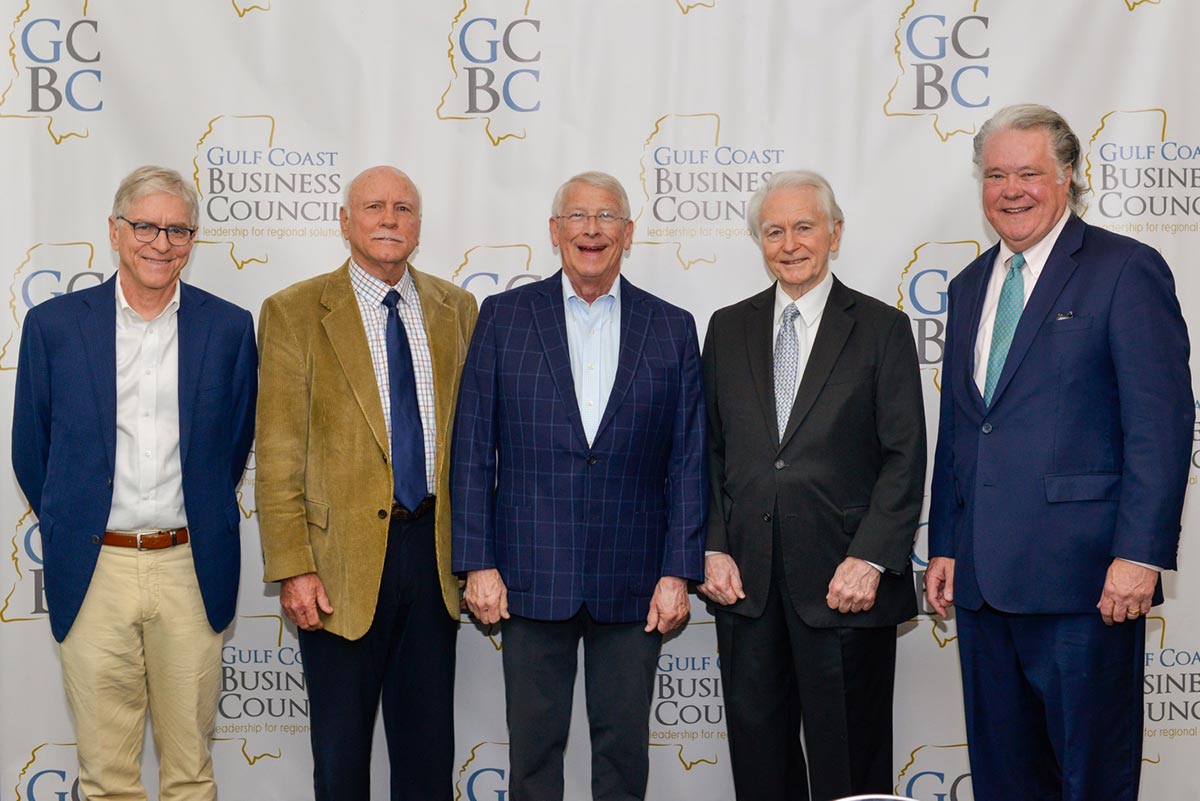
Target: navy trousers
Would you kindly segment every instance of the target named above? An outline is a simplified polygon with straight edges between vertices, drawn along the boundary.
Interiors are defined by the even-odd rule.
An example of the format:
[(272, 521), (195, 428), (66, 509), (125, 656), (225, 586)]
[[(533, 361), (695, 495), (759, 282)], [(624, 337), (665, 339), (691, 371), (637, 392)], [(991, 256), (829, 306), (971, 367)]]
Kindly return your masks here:
[(1144, 618), (1111, 626), (1104, 625), (1099, 613), (1056, 615), (1020, 615), (1000, 612), (985, 605), (979, 610), (956, 609), (974, 801), (1135, 801), (1138, 793), (1143, 731)]
[(381, 702), (389, 756), (391, 801), (449, 801), (452, 797), (454, 743), (453, 700), (457, 623), (448, 616), (442, 598), (435, 557), (434, 514), (411, 521), (391, 520), (376, 612), (371, 627), (360, 640), (351, 641), (324, 631), (300, 632), (300, 644), (309, 700), (316, 801), (367, 801), (370, 797), (370, 758), (375, 719)]

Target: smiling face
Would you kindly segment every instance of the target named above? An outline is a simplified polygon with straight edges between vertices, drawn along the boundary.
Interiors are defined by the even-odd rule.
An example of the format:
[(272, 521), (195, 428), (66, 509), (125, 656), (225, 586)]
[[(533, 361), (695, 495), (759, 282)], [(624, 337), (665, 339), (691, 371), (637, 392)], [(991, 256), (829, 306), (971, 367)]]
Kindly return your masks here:
[(1007, 246), (1015, 253), (1022, 252), (1040, 241), (1052, 230), (1067, 208), (1072, 170), (1069, 165), (1060, 169), (1054, 158), (1048, 131), (1043, 128), (1002, 130), (992, 135), (983, 146), (981, 166), (982, 178), (982, 203), (985, 216)]
[[(578, 295), (589, 303), (609, 290), (618, 276), (624, 251), (630, 247), (634, 226), (632, 221), (623, 218), (619, 199), (610, 191), (584, 183), (572, 183), (563, 192), (560, 214), (564, 216), (578, 212), (586, 216), (580, 224), (573, 224), (565, 218), (551, 217), (549, 221), (551, 238), (554, 245), (560, 249), (563, 269)], [(609, 212), (617, 218), (613, 223), (603, 225), (595, 215), (603, 211)]]
[(162, 228), (175, 227), (191, 229), (191, 209), (184, 200), (170, 193), (160, 192), (139, 197), (131, 202), (122, 216), (129, 222), (112, 217), (108, 218), (111, 247), (118, 255), (118, 270), (122, 290), (131, 306), (140, 313), (153, 315), (162, 309), (174, 294), (175, 286), (181, 272), (188, 262), (193, 242), (190, 238), (185, 245), (171, 245), (164, 230), (149, 243), (136, 240), (130, 223), (149, 223)]
[(829, 255), (839, 249), (842, 229), (841, 220), (832, 225), (816, 189), (810, 186), (781, 187), (770, 192), (763, 201), (760, 213), (760, 239), (765, 263), (789, 297), (797, 299), (819, 284), (828, 272)]
[(355, 178), (348, 191), (347, 204), (341, 208), (340, 219), (342, 234), (348, 240), (353, 259), (364, 271), (394, 286), (402, 276), (408, 259), (419, 243), (421, 221), (418, 195), (412, 182), (402, 173), (390, 167), (376, 167), (365, 171)]

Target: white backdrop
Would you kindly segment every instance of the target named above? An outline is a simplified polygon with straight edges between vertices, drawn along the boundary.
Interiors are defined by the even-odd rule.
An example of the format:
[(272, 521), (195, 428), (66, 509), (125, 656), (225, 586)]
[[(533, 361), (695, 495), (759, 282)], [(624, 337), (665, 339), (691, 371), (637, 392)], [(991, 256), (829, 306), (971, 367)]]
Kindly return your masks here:
[[(564, 177), (589, 168), (620, 177), (631, 195), (638, 228), (624, 272), (635, 283), (693, 311), (702, 332), (712, 311), (767, 286), (768, 277), (744, 228), (744, 203), (765, 174), (781, 168), (815, 168), (831, 180), (848, 219), (834, 270), (845, 283), (902, 307), (913, 319), (924, 371), (930, 431), (935, 434), (946, 282), (994, 239), (981, 213), (970, 158), (971, 134), (995, 109), (1013, 102), (1045, 102), (1065, 114), (1085, 144), (1092, 195), (1085, 220), (1142, 238), (1165, 253), (1194, 331), (1200, 314), (1200, 110), (1195, 103), (1200, 5), (1189, 0), (702, 0), (448, 0), (425, 2), (0, 0), (0, 30), (10, 41), (0, 61), (0, 287), (0, 449), (8, 453), (14, 371), (21, 326), (30, 305), (112, 275), (116, 262), (107, 245), (105, 219), (119, 178), (143, 162), (169, 165), (192, 175), (203, 198), (201, 229), (185, 279), (256, 311), (268, 293), (338, 265), (347, 255), (335, 222), (343, 185), (365, 165), (390, 162), (409, 172), (424, 193), (424, 231), (415, 264), (484, 296), (557, 269), (546, 231), (551, 194)], [(238, 615), (225, 649), (225, 682), (214, 752), (222, 799), (311, 799), (307, 706), (294, 630), (280, 618), (275, 587), (262, 585), (252, 460), (242, 486), (244, 570)], [(38, 526), (5, 464), (0, 471), (0, 801), (63, 801), (78, 798), (73, 737), (42, 597)], [(1168, 800), (1200, 797), (1200, 617), (1192, 542), (1199, 512), (1188, 502), (1180, 573), (1165, 576), (1168, 601), (1149, 618), (1143, 797)], [(714, 628), (699, 604), (686, 631), (664, 645), (652, 722), (650, 799), (731, 799)], [(954, 624), (921, 615), (901, 628), (896, 698), (895, 789), (925, 801), (970, 801)], [(471, 801), (505, 801), (506, 750), (499, 635), (467, 624), (459, 638), (456, 798)], [(588, 797), (587, 737), (580, 700), (568, 755), (568, 798)], [(374, 786), (384, 796), (387, 769), (378, 737)], [(147, 741), (148, 784), (154, 786), (154, 755)], [(924, 567), (923, 535), (912, 559)]]

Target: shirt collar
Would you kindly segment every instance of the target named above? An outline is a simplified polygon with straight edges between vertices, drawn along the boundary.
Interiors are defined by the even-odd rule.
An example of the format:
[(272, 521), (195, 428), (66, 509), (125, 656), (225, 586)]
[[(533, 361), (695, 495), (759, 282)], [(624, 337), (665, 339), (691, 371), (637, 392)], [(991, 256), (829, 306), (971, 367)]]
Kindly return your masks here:
[(828, 271), (821, 282), (798, 299), (794, 300), (783, 290), (780, 284), (776, 281), (775, 302), (775, 319), (779, 321), (788, 305), (795, 304), (805, 325), (811, 327), (823, 312), (832, 288), (832, 273)]
[(416, 291), (411, 276), (411, 272), (407, 264), (399, 282), (393, 286), (372, 275), (359, 266), (352, 258), (350, 264), (350, 276), (353, 289), (357, 296), (373, 305), (382, 305), (383, 300), (389, 291), (396, 290), (405, 303), (414, 303), (416, 299)]
[[(1047, 262), (1055, 244), (1071, 215), (1071, 211), (1068, 207), (1054, 227), (1038, 242), (1022, 252), (1030, 275), (1036, 279)], [(996, 265), (1006, 265), (1014, 253), (1001, 239), (998, 251)]]
[[(586, 308), (589, 306), (576, 292), (564, 269), (561, 274), (564, 302), (569, 309), (572, 305), (570, 302), (573, 297)], [(611, 307), (619, 303), (620, 295), (620, 286), (621, 280), (619, 274), (607, 293), (598, 297), (593, 305), (602, 301), (606, 298), (612, 298)], [(604, 306), (609, 304), (601, 304)]]
[[(119, 273), (115, 280), (115, 295), (118, 314), (121, 314), (139, 320), (145, 319), (129, 304), (123, 290)], [(175, 312), (179, 306), (181, 290), (181, 282), (176, 280), (171, 300), (156, 317), (148, 322), (167, 316)]]

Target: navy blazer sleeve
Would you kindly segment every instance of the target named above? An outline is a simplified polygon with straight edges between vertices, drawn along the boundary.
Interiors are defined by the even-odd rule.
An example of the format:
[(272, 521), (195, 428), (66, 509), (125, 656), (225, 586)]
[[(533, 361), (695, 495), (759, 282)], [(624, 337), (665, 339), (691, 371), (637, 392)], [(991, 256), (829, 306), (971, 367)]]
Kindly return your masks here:
[(705, 525), (708, 501), (707, 428), (700, 354), (695, 323), (691, 316), (686, 315), (686, 336), (682, 344), (681, 387), (674, 420), (671, 451), (667, 474), (667, 536), (661, 575), (702, 581), (704, 576)]
[(482, 304), (461, 377), (453, 434), (451, 477), (452, 539), (452, 572), (459, 573), (496, 567), (494, 532), (494, 489), (496, 484), (497, 414), (496, 378), (495, 305), (492, 298), (486, 298)]
[(50, 443), (51, 406), (50, 401), (50, 370), (48, 364), (44, 337), (39, 320), (40, 315), (35, 307), (27, 314), (21, 339), (16, 384), (12, 430), (12, 461), (17, 480), (35, 514), (40, 518), (42, 493), (45, 482)]

